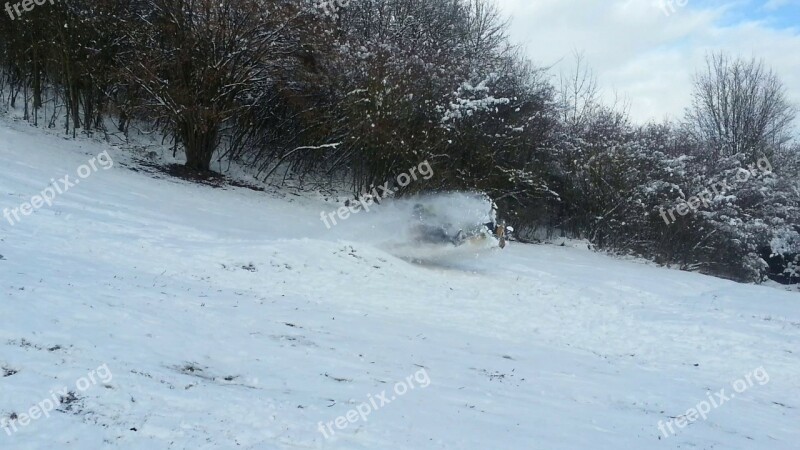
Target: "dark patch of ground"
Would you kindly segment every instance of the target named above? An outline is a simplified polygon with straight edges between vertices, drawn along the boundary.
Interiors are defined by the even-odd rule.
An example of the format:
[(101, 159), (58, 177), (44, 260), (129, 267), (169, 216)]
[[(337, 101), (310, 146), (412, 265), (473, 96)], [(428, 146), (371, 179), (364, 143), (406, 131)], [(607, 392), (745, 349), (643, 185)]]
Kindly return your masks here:
[(229, 178), (217, 172), (193, 169), (181, 164), (171, 164), (164, 166), (145, 159), (136, 159), (138, 166), (128, 166), (127, 169), (138, 172), (141, 171), (152, 173), (158, 173), (167, 175), (194, 183), (206, 185), (215, 188), (238, 187), (260, 192), (265, 192), (264, 188)]

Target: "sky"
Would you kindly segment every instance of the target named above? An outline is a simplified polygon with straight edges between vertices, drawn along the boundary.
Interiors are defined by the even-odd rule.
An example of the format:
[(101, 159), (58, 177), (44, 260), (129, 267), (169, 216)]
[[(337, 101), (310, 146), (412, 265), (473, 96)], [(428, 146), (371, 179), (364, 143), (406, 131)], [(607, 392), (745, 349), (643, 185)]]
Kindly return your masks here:
[(627, 104), (632, 120), (639, 122), (682, 117), (684, 109), (691, 103), (692, 80), (694, 73), (704, 65), (704, 57), (709, 51), (723, 50), (739, 56), (760, 58), (775, 71), (784, 83), (790, 100), (800, 106), (800, 0), (747, 0), (731, 1), (709, 0), (496, 0), (503, 12), (510, 17), (510, 35), (513, 41), (522, 45), (530, 58), (541, 65), (553, 67), (553, 73), (568, 72), (574, 65), (574, 53), (581, 53), (594, 72), (607, 104), (619, 99)]

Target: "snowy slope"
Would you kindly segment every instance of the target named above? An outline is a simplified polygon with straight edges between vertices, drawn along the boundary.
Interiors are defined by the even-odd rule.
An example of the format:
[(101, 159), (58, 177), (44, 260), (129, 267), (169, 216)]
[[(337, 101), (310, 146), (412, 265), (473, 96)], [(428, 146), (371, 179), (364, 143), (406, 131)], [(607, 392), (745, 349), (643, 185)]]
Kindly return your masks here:
[[(800, 295), (619, 260), (575, 248), (513, 244), (505, 250), (450, 264), (416, 265), (394, 257), (375, 243), (396, 232), (401, 223), (379, 225), (362, 218), (327, 231), (318, 217), (334, 206), (308, 197), (273, 195), (241, 188), (218, 189), (133, 170), (126, 153), (101, 143), (68, 140), (0, 119), (0, 208), (16, 207), (107, 149), (116, 164), (109, 170), (101, 169), (15, 225), (0, 221), (0, 448), (251, 449), (800, 449)], [(681, 429), (674, 420), (722, 389), (730, 399)], [(57, 410), (22, 425), (19, 417), (49, 398), (65, 397)], [(348, 420), (348, 411), (360, 409), (370, 413)], [(671, 419), (675, 435), (658, 430)], [(747, 376), (747, 389), (735, 394)]]

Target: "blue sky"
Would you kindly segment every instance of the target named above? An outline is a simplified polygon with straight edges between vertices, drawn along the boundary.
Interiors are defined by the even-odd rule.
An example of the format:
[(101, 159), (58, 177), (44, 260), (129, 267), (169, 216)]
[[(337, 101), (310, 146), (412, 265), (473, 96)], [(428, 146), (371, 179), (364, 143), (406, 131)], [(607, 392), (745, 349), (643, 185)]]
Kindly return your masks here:
[(796, 0), (745, 0), (734, 2), (703, 0), (695, 0), (694, 4), (686, 4), (697, 8), (716, 8), (721, 7), (727, 10), (719, 23), (730, 26), (747, 21), (760, 21), (773, 28), (795, 28), (800, 27), (800, 1)]
[(637, 121), (658, 120), (666, 117), (679, 118), (690, 101), (692, 76), (709, 51), (723, 50), (739, 56), (762, 58), (784, 81), (790, 99), (800, 106), (800, 0), (746, 0), (730, 1), (708, 0), (656, 0), (496, 0), (502, 11), (511, 18), (510, 38), (525, 47), (528, 55), (542, 65), (555, 65), (555, 71), (569, 71), (574, 51), (582, 52), (594, 70), (606, 100), (611, 102), (623, 99), (629, 106), (632, 118)]

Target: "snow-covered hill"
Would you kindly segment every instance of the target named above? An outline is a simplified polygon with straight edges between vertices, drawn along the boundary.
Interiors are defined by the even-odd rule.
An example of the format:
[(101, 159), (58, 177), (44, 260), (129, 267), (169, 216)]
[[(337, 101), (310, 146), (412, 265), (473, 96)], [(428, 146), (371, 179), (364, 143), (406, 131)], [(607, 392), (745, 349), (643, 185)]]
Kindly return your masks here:
[[(0, 230), (0, 448), (6, 449), (300, 449), (800, 449), (800, 295), (615, 259), (573, 247), (512, 245), (504, 251), (450, 263), (418, 265), (396, 258), (377, 245), (381, 237), (398, 233), (403, 223), (356, 218), (328, 231), (319, 216), (334, 206), (307, 196), (270, 194), (243, 188), (216, 189), (142, 171), (118, 148), (85, 140), (71, 141), (3, 119), (0, 123), (0, 208), (17, 208), (67, 175), (78, 183), (12, 224), (3, 217)], [(115, 164), (103, 166), (105, 150)]]

